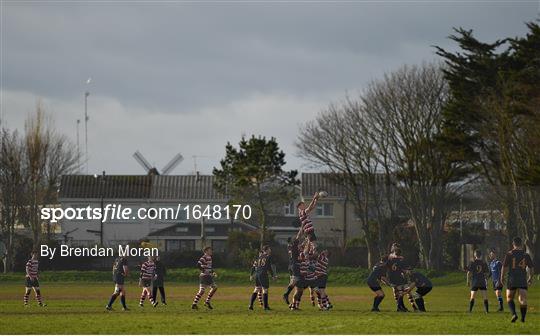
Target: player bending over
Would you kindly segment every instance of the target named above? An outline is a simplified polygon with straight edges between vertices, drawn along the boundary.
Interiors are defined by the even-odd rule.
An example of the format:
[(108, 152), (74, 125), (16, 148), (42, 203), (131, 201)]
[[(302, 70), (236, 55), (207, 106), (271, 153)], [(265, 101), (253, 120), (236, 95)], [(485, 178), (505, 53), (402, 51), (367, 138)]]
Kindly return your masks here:
[(325, 248), (325, 250), (321, 251), (316, 260), (315, 269), (315, 275), (316, 277), (314, 291), (316, 293), (318, 300), (318, 305), (321, 310), (329, 310), (333, 307), (330, 301), (326, 292), (326, 287), (328, 275), (328, 262), (329, 264), (328, 256), (328, 252)]
[(155, 276), (152, 282), (152, 296), (154, 304), (154, 308), (158, 304), (157, 299), (157, 292), (159, 288), (162, 304), (167, 306), (166, 299), (164, 287), (164, 278), (166, 274), (166, 270), (165, 266), (158, 255), (155, 258)]
[(383, 300), (385, 296), (381, 286), (381, 282), (389, 286), (390, 286), (386, 278), (387, 272), (387, 266), (388, 256), (382, 256), (377, 264), (373, 268), (367, 279), (367, 283), (369, 287), (375, 294), (371, 311), (374, 312), (380, 312), (379, 305)]
[(515, 237), (512, 241), (513, 249), (508, 252), (504, 258), (500, 281), (502, 285), (505, 279), (505, 275), (508, 274), (507, 291), (507, 300), (509, 308), (512, 314), (511, 322), (515, 322), (518, 318), (514, 301), (515, 294), (517, 292), (520, 305), (521, 318), (521, 322), (525, 322), (525, 319), (527, 311), (527, 298), (528, 286), (532, 285), (532, 281), (534, 273), (532, 260), (529, 254), (524, 251), (521, 238)]
[(489, 311), (489, 307), (487, 293), (487, 276), (489, 272), (488, 266), (482, 258), (482, 252), (479, 250), (474, 250), (474, 259), (467, 268), (467, 286), (471, 287), (470, 297), (469, 312), (472, 312), (474, 305), (477, 291), (481, 292), (483, 299), (485, 311), (487, 314)]
[(270, 310), (268, 302), (268, 297), (269, 281), (268, 272), (274, 280), (277, 279), (276, 267), (275, 266), (271, 254), (271, 249), (269, 245), (263, 246), (260, 254), (258, 258), (254, 264), (251, 271), (250, 277), (250, 281), (253, 281), (255, 278), (255, 287), (253, 292), (251, 296), (250, 303), (247, 309), (253, 310), (253, 305), (258, 295), (262, 294), (264, 310)]
[(114, 291), (106, 307), (107, 310), (112, 310), (112, 306), (118, 296), (120, 296), (120, 300), (124, 311), (130, 310), (126, 307), (125, 293), (125, 288), (124, 286), (125, 278), (128, 274), (128, 267), (127, 258), (123, 257), (120, 257), (115, 260), (113, 264), (112, 271), (113, 281), (115, 285)]
[(31, 258), (27, 261), (25, 269), (26, 271), (26, 280), (24, 300), (24, 306), (28, 306), (28, 301), (31, 290), (33, 289), (35, 293), (35, 297), (38, 302), (39, 306), (47, 306), (43, 302), (40, 289), (38, 277), (38, 268), (39, 264), (37, 252), (33, 251), (31, 253)]
[(490, 249), (489, 255), (488, 256), (490, 261), (489, 266), (490, 274), (492, 281), (493, 289), (497, 298), (499, 305), (498, 311), (501, 312), (504, 310), (503, 305), (502, 291), (503, 289), (503, 283), (500, 282), (502, 263), (497, 257), (496, 253), (494, 249)]
[[(426, 295), (431, 291), (433, 287), (432, 283), (429, 279), (419, 272), (414, 271), (409, 269), (405, 271), (409, 284), (403, 292), (408, 295), (409, 301), (415, 311), (426, 312), (424, 299), (422, 298)], [(411, 292), (416, 288), (415, 292), (411, 294)]]
[(194, 300), (192, 304), (192, 309), (198, 309), (197, 305), (199, 301), (205, 293), (206, 288), (210, 287), (210, 290), (204, 304), (208, 309), (213, 309), (211, 304), (211, 300), (218, 288), (215, 282), (217, 275), (214, 271), (212, 261), (213, 249), (210, 247), (205, 247), (203, 250), (204, 254), (198, 261), (198, 265), (200, 272), (199, 278), (200, 282), (199, 290), (195, 296)]

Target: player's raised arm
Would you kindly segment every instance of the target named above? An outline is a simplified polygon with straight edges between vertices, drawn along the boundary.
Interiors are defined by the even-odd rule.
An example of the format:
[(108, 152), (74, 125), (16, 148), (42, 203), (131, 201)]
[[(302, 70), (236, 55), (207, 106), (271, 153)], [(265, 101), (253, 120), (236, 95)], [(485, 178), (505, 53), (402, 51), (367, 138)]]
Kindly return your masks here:
[(319, 197), (319, 193), (317, 192), (316, 192), (313, 197), (309, 205), (306, 209), (306, 212), (309, 213), (315, 208)]

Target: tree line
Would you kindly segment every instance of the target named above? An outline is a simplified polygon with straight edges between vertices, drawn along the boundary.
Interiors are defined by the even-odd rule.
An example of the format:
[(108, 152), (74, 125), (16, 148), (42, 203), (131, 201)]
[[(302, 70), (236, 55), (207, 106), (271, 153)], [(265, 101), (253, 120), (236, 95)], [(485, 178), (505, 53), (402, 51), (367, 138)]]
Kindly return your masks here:
[(328, 172), (328, 177), (345, 187), (359, 217), (368, 251), (369, 264), (373, 265), (381, 254), (387, 253), (392, 229), (405, 217), (413, 224), (423, 267), (440, 270), (443, 261), (442, 244), (445, 223), (450, 211), (462, 193), (473, 185), (487, 185), (495, 198), (496, 206), (504, 210), (508, 238), (518, 235), (523, 236), (529, 252), (534, 257), (540, 254), (540, 25), (527, 22), (528, 33), (523, 37), (507, 38), (490, 43), (479, 41), (470, 30), (456, 29), (450, 39), (458, 45), (458, 51), (452, 52), (435, 46), (439, 61), (417, 65), (406, 65), (373, 81), (356, 97), (347, 96), (340, 102), (332, 103), (314, 119), (301, 127), (297, 144), (299, 155), (315, 166)]
[(0, 129), (0, 235), (3, 253), (2, 257), (4, 272), (13, 270), (16, 255), (19, 245), (23, 240), (18, 236), (16, 231), (17, 225), (21, 225), (29, 229), (34, 250), (43, 241), (47, 242), (53, 240), (54, 228), (49, 222), (43, 222), (39, 216), (41, 206), (57, 204), (57, 193), (62, 175), (75, 172), (78, 168), (78, 154), (76, 149), (66, 136), (58, 133), (55, 129), (51, 119), (46, 115), (42, 102), (37, 102), (35, 113), (27, 118), (23, 133), (8, 129), (4, 124)]

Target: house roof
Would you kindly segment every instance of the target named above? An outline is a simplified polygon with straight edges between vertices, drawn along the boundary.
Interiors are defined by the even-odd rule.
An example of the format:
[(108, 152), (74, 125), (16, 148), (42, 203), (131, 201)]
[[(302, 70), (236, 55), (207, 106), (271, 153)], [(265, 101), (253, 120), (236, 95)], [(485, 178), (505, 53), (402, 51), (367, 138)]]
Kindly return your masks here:
[(331, 173), (302, 173), (301, 178), (301, 182), (302, 196), (307, 198), (311, 198), (317, 191), (325, 191), (328, 193), (328, 197), (345, 197), (347, 193), (344, 187), (340, 185), (331, 179)]
[(217, 199), (221, 200), (225, 198), (217, 192), (213, 186), (214, 177), (211, 175), (177, 175), (173, 176), (157, 175), (106, 175), (104, 179), (90, 175), (63, 175), (61, 181), (59, 198), (71, 198), (94, 199), (103, 197), (108, 199), (112, 198), (129, 199), (183, 199), (198, 200)]

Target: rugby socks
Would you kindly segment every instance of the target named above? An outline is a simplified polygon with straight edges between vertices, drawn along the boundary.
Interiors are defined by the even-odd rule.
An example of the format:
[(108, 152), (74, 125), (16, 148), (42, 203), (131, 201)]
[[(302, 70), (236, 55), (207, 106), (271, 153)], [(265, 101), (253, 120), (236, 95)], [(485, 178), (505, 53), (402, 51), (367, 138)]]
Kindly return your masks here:
[(403, 297), (402, 296), (397, 299), (397, 301), (398, 309), (405, 310), (406, 310), (406, 307), (405, 306)]
[(24, 305), (27, 305), (28, 303), (29, 297), (31, 290), (27, 290), (25, 291), (24, 300)]
[(289, 285), (287, 288), (286, 293), (285, 291), (284, 296), (289, 296), (292, 291), (293, 290), (295, 286), (293, 286)]
[(489, 311), (489, 307), (488, 300), (485, 300), (483, 301), (484, 303), (485, 312), (488, 313)]
[(474, 306), (475, 300), (473, 299), (470, 300), (469, 308), (469, 312), (472, 312)]
[(423, 298), (422, 297), (415, 299), (415, 302), (417, 306), (420, 311), (424, 312), (426, 311), (425, 307), (425, 303)]
[(127, 309), (126, 303), (125, 296), (121, 294), (120, 296), (120, 300), (122, 305), (124, 309)]
[(414, 310), (415, 311), (417, 311), (419, 308), (416, 303), (416, 301), (410, 293), (408, 295), (408, 299), (410, 303)]
[(268, 293), (264, 293), (263, 295), (263, 299), (264, 307), (265, 309), (269, 308), (268, 303)]
[(210, 303), (211, 299), (217, 290), (217, 287), (212, 287), (208, 294), (208, 295), (205, 302), (208, 303)]
[(313, 290), (310, 294), (310, 298), (311, 300), (312, 306), (315, 306), (315, 293), (314, 295)]
[(525, 322), (525, 319), (527, 311), (527, 305), (520, 305), (521, 318), (521, 322)]
[(499, 309), (501, 311), (503, 311), (503, 300), (502, 296), (498, 296), (498, 297)]
[(115, 293), (111, 295), (111, 297), (107, 306), (109, 307), (113, 307), (112, 306), (116, 299), (118, 295), (118, 294)]
[(205, 289), (204, 287), (200, 287), (198, 292), (195, 297), (193, 303), (193, 305), (197, 305), (199, 301), (204, 294), (205, 293)]
[(257, 298), (258, 294), (257, 292), (253, 292), (251, 296), (250, 303), (249, 307), (253, 307), (253, 305), (254, 303)]
[(38, 302), (38, 303), (40, 306), (43, 305), (42, 298), (40, 291), (41, 290), (36, 290), (36, 298)]
[(511, 313), (513, 314), (511, 315), (517, 315), (516, 313), (516, 309), (515, 302), (513, 300), (509, 300), (511, 301), (508, 301), (508, 305)]
[(372, 308), (376, 310), (377, 309), (379, 309), (379, 306), (382, 301), (384, 298), (384, 296), (375, 296), (373, 302), (373, 306)]
[(142, 291), (139, 304), (142, 305), (143, 305), (144, 301), (145, 301), (146, 297), (147, 294), (145, 289), (142, 290), (144, 291)]

